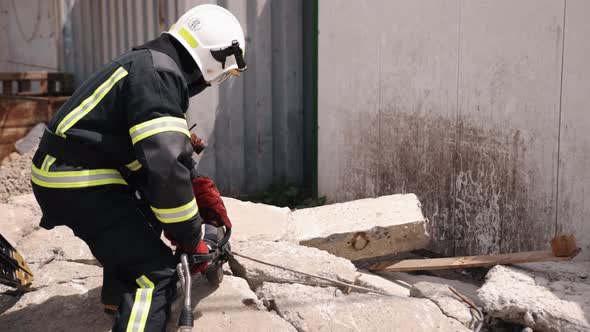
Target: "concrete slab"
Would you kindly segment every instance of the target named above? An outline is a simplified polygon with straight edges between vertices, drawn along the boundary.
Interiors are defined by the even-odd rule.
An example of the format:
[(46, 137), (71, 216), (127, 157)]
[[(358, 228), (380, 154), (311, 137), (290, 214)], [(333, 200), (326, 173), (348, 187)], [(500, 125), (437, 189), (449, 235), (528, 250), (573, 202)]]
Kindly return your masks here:
[(446, 316), (451, 317), (457, 320), (467, 327), (470, 327), (474, 319), (470, 311), (469, 306), (451, 291), (448, 286), (436, 283), (422, 282), (418, 282), (412, 286), (410, 292), (411, 296), (418, 298), (425, 298), (430, 300), (440, 308), (440, 309)]
[(449, 331), (470, 331), (455, 320), (447, 317), (440, 311), (438, 307), (428, 300), (402, 297), (391, 297), (354, 293), (344, 296), (338, 289), (330, 287), (322, 288), (296, 284), (281, 284), (265, 283), (257, 290), (257, 294), (269, 308), (274, 309), (282, 317), (294, 326), (299, 332), (314, 331)]
[(426, 247), (429, 241), (429, 237), (426, 227), (427, 220), (422, 214), (420, 202), (414, 194), (400, 194), (364, 199), (312, 208), (297, 210), (292, 213), (297, 239), (300, 244), (325, 250), (337, 256), (353, 260), (414, 250)]
[(290, 208), (282, 208), (270, 205), (242, 201), (227, 197), (222, 197), (228, 213), (228, 215), (233, 225), (232, 234), (232, 241), (245, 241), (249, 240), (256, 241), (265, 240), (274, 241), (283, 240), (290, 241), (294, 240), (290, 212)]
[(95, 265), (99, 265), (86, 243), (82, 240), (76, 237), (71, 229), (65, 226), (59, 226), (49, 230), (41, 228), (33, 232), (21, 240), (16, 245), (17, 248), (29, 263), (46, 263), (54, 260), (75, 262)]
[(112, 318), (104, 313), (100, 304), (100, 286), (102, 282), (102, 277), (91, 276), (84, 279), (78, 279), (62, 283), (54, 283), (32, 292), (26, 293), (18, 299), (18, 302), (0, 316), (0, 324), (3, 332), (38, 331), (80, 331), (103, 332), (110, 331), (113, 324)]
[[(285, 242), (259, 241), (255, 242), (241, 242), (231, 246), (234, 252), (249, 256), (260, 260), (292, 269), (338, 280), (348, 282), (353, 282), (357, 274), (355, 266), (349, 260), (331, 255), (326, 251)], [(258, 288), (263, 282), (284, 283), (299, 283), (318, 286), (334, 286), (329, 282), (293, 273), (280, 269), (257, 263), (253, 261), (239, 257), (235, 257), (230, 262), (230, 266), (234, 275), (246, 279), (252, 288)]]
[(427, 282), (427, 283), (440, 285), (446, 287), (451, 286), (470, 299), (477, 305), (481, 307), (484, 304), (478, 299), (477, 292), (480, 286), (459, 280), (443, 278), (441, 277), (426, 275), (419, 275), (402, 272), (383, 272), (378, 275), (390, 281), (397, 283), (401, 285), (405, 284), (408, 289), (411, 289), (413, 285), (422, 282)]
[[(536, 331), (590, 331), (590, 282), (587, 277), (587, 273), (580, 273), (577, 278), (568, 271), (569, 278), (554, 278), (562, 273), (555, 271), (550, 272), (529, 270), (513, 267), (507, 267), (499, 265), (491, 269), (486, 277), (486, 282), (478, 292), (480, 299), (485, 305), (484, 309), (490, 316), (529, 327)], [(587, 266), (578, 266), (583, 268)]]
[(13, 246), (25, 236), (33, 232), (39, 228), (39, 217), (32, 211), (23, 207), (10, 204), (0, 204), (0, 232)]
[[(216, 288), (209, 285), (205, 278), (201, 278), (193, 284), (192, 294), (193, 312), (195, 319), (193, 332), (205, 330), (213, 332), (241, 331), (252, 332), (265, 331), (269, 332), (282, 331), (296, 331), (291, 325), (274, 313), (267, 311), (255, 294), (250, 289), (244, 279), (226, 275), (222, 283)], [(176, 331), (176, 325), (180, 311), (180, 300), (178, 299), (172, 306), (171, 319), (167, 327), (167, 331)]]

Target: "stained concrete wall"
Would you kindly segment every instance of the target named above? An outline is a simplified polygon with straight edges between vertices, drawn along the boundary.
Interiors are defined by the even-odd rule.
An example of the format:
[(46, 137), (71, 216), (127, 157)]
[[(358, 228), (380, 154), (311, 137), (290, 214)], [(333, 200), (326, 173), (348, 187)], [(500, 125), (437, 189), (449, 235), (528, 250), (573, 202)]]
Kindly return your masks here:
[(563, 90), (561, 108), (561, 115), (559, 155), (559, 178), (557, 214), (557, 232), (574, 232), (586, 250), (583, 257), (589, 257), (588, 246), (590, 239), (590, 184), (588, 180), (590, 172), (590, 77), (590, 44), (587, 39), (590, 34), (590, 22), (587, 15), (590, 11), (590, 2), (583, 0), (567, 0), (566, 14), (563, 77)]
[(21, 0), (0, 0), (0, 71), (5, 72), (28, 71), (56, 71), (58, 67), (57, 46), (59, 31), (59, 17), (56, 12), (55, 1)]
[(574, 231), (585, 249), (590, 249), (584, 192), (590, 185), (584, 180), (590, 145), (583, 135), (589, 116), (584, 107), (587, 102), (588, 44), (583, 40), (589, 31), (584, 19), (590, 4), (582, 1), (525, 0), (488, 0), (468, 1), (397, 0), (391, 1), (319, 2), (319, 192), (333, 201), (412, 191), (420, 197), (434, 241), (431, 248), (446, 254), (493, 253), (546, 248), (550, 238), (560, 231)]

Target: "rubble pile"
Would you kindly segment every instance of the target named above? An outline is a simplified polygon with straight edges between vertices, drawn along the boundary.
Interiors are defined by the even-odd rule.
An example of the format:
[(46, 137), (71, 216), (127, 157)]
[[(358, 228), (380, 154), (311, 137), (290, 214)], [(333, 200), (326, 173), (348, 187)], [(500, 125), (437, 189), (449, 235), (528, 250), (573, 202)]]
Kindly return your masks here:
[(15, 152), (6, 158), (0, 165), (0, 203), (6, 203), (11, 196), (27, 194), (32, 192), (30, 181), (31, 171), (31, 161), (36, 150), (33, 150), (21, 155)]
[[(372, 244), (382, 248), (389, 240), (384, 233), (405, 228), (420, 244), (428, 237), (417, 199), (414, 195), (393, 195), (360, 203), (365, 208), (380, 211), (374, 216), (380, 221), (347, 222), (330, 230), (329, 223), (314, 228), (312, 224), (297, 224), (303, 215), (313, 216), (320, 222), (347, 212), (353, 214), (359, 203), (340, 204), (331, 213), (328, 206), (292, 212), (287, 209), (223, 198), (235, 227), (231, 250), (244, 256), (235, 256), (230, 262), (222, 283), (215, 288), (204, 277), (194, 281), (192, 295), (195, 330), (228, 331), (471, 331), (481, 324), (478, 314), (466, 303), (449, 290), (449, 285), (474, 302), (488, 316), (539, 331), (587, 331), (590, 314), (590, 296), (589, 263), (575, 262), (565, 263), (525, 264), (515, 267), (498, 266), (489, 271), (486, 282), (468, 282), (429, 275), (389, 272), (376, 275), (356, 267), (347, 256), (367, 257), (363, 249), (376, 250), (368, 245), (350, 252), (350, 240), (363, 232)], [(33, 195), (8, 197), (0, 207), (0, 228), (3, 234), (25, 256), (35, 276), (31, 289), (23, 295), (0, 287), (0, 325), (3, 331), (37, 331), (56, 330), (109, 331), (113, 318), (103, 313), (100, 301), (102, 269), (83, 242), (75, 237), (67, 227), (57, 227), (50, 231), (38, 228), (40, 212)], [(244, 257), (249, 257), (329, 279), (322, 280), (256, 262)], [(181, 305), (179, 298), (173, 304), (168, 330), (174, 332)], [(364, 289), (345, 287), (329, 280), (354, 284)]]

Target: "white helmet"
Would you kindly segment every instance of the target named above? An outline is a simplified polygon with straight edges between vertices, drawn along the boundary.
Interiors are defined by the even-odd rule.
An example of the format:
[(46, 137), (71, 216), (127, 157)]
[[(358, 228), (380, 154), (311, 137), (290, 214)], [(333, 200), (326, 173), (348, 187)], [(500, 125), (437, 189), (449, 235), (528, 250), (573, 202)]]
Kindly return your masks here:
[(186, 48), (198, 65), (205, 80), (212, 85), (220, 84), (231, 75), (237, 76), (247, 68), (243, 58), (245, 51), (245, 43), (244, 34), (240, 24), (233, 14), (226, 9), (216, 5), (207, 4), (196, 6), (188, 11), (166, 32), (174, 37)]

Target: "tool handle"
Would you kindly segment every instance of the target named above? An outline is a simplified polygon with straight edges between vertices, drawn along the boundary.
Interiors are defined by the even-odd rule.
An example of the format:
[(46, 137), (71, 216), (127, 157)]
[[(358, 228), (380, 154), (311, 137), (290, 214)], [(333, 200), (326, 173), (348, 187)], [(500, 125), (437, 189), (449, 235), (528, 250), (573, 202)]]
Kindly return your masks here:
[[(190, 306), (183, 306), (183, 307), (179, 317), (178, 326), (178, 331), (192, 331), (193, 323), (194, 319), (193, 318), (193, 314)], [(182, 330), (185, 329), (187, 330)]]

